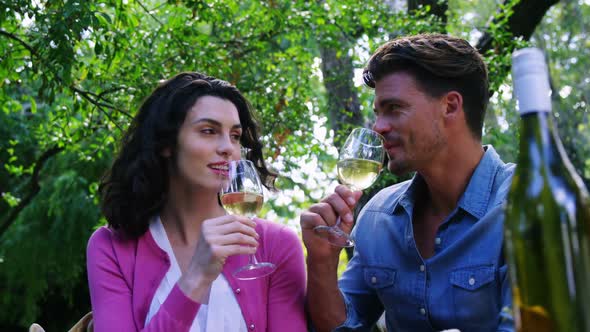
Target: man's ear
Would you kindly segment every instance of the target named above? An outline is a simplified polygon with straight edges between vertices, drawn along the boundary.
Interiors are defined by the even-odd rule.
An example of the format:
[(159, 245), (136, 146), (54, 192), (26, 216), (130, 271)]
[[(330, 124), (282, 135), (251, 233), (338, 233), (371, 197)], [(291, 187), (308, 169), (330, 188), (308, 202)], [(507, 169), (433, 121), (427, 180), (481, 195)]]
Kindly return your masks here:
[(462, 95), (458, 92), (453, 90), (446, 93), (447, 94), (443, 97), (444, 107), (444, 117), (448, 119), (455, 119), (458, 117), (463, 117), (463, 99)]

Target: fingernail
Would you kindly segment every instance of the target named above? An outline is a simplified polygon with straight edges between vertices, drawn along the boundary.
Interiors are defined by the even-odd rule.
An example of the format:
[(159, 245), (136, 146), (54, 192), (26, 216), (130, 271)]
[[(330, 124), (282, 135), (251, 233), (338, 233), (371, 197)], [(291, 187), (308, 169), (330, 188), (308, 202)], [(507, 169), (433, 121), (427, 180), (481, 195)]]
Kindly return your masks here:
[(351, 214), (349, 213), (347, 213), (343, 218), (345, 222), (350, 223), (352, 223), (353, 222), (353, 218)]
[(348, 199), (347, 200), (350, 205), (354, 205), (356, 204), (356, 200), (352, 197), (348, 197)]

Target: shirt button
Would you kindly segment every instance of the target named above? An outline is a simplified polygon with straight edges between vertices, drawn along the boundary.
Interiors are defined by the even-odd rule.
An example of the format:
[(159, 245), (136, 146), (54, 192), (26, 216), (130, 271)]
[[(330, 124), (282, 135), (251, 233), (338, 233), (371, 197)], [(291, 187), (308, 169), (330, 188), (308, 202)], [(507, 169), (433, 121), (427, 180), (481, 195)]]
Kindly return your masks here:
[(419, 267), (421, 272), (424, 272), (425, 270), (425, 266), (424, 265), (420, 265), (420, 267)]
[(251, 324), (249, 327), (250, 330), (254, 330), (255, 326), (254, 324)]
[(469, 285), (473, 286), (475, 284), (475, 280), (472, 276), (468, 281)]
[(426, 314), (426, 310), (424, 308), (420, 308), (420, 313), (421, 315), (425, 315)]
[(238, 294), (242, 293), (241, 292), (241, 289), (239, 288), (238, 288), (234, 291)]
[(371, 282), (372, 284), (376, 284), (377, 283), (377, 279), (376, 276), (372, 276), (371, 278)]
[(436, 238), (435, 239), (435, 244), (439, 245), (441, 243), (441, 239), (442, 238), (438, 237)]

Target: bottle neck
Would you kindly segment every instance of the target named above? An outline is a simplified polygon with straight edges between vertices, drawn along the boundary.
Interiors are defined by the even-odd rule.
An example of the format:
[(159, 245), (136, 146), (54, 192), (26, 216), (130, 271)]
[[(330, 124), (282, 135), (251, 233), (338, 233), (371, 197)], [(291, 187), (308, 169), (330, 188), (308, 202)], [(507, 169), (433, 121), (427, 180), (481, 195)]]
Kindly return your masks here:
[(559, 150), (562, 146), (556, 132), (555, 123), (551, 113), (542, 111), (528, 113), (521, 115), (520, 142), (520, 146), (519, 163), (534, 161), (533, 164), (552, 164), (561, 158)]

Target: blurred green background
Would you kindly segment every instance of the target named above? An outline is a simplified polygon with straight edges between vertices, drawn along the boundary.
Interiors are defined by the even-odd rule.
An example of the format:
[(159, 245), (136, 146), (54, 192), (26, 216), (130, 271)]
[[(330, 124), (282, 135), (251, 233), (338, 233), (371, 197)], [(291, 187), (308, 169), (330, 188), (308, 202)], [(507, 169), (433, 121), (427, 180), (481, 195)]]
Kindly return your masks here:
[[(109, 165), (120, 137), (141, 102), (160, 81), (182, 71), (200, 71), (235, 83), (252, 102), (263, 128), (267, 160), (282, 176), (277, 183), (281, 191), (270, 195), (264, 210), (265, 218), (288, 224), (298, 231), (298, 213), (333, 189), (336, 184), (335, 163), (339, 144), (352, 127), (371, 125), (373, 91), (361, 85), (360, 73), (371, 52), (383, 42), (397, 36), (425, 32), (444, 32), (465, 38), (480, 50), (487, 62), (494, 92), (485, 121), (484, 142), (493, 144), (506, 162), (516, 160), (519, 121), (511, 91), (510, 54), (515, 47), (533, 44), (546, 52), (551, 70), (555, 116), (569, 157), (588, 185), (590, 177), (590, 133), (589, 126), (590, 76), (590, 0), (496, 0), (400, 1), (323, 0), (211, 1), (189, 0), (166, 1), (144, 0), (74, 1), (0, 0), (0, 243), (0, 331), (23, 331), (33, 322), (38, 322), (49, 331), (65, 331), (90, 309), (85, 268), (85, 245), (92, 231), (105, 223), (98, 209), (97, 182)], [(376, 186), (366, 191), (365, 200), (379, 188), (400, 180), (385, 172)]]

